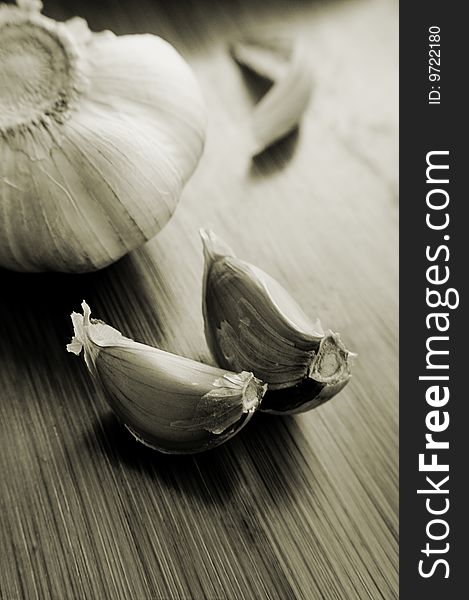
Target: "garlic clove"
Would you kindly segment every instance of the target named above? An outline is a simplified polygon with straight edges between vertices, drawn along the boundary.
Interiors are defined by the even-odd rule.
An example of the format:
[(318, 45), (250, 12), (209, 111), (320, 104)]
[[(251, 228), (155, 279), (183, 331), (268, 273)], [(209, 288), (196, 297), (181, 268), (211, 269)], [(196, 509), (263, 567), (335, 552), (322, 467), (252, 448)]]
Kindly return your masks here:
[(29, 271), (53, 270), (75, 272), (95, 270), (106, 266), (151, 238), (165, 225), (175, 210), (183, 187), (195, 168), (202, 153), (206, 124), (206, 113), (201, 92), (190, 69), (173, 47), (156, 36), (146, 35), (117, 36), (110, 32), (92, 33), (83, 19), (75, 18), (61, 24), (40, 14), (35, 3), (23, 2), (21, 7), (0, 6), (0, 52), (9, 59), (0, 63), (0, 77), (4, 92), (0, 97), (0, 195), (3, 209), (0, 213), (0, 264), (16, 270)]
[(294, 300), (280, 284), (260, 269), (234, 256), (232, 251), (213, 232), (200, 231), (204, 245), (205, 263), (203, 290), (203, 309), (206, 341), (217, 363), (222, 367), (237, 370), (249, 370), (269, 385), (261, 410), (280, 413), (299, 412), (313, 408), (337, 393), (350, 380), (350, 365), (352, 354), (346, 350), (337, 334), (330, 332), (324, 333), (318, 320), (314, 325)]
[[(315, 348), (324, 335), (319, 319), (313, 324), (293, 298), (279, 283), (266, 273), (257, 267), (236, 257), (230, 247), (225, 244), (214, 232), (201, 229), (200, 234), (203, 242), (205, 262), (204, 273), (204, 287), (209, 277), (220, 281), (216, 291), (224, 297), (229, 296), (230, 292), (226, 287), (230, 288), (233, 280), (239, 286), (238, 293), (242, 291), (241, 298), (247, 298), (248, 294), (253, 296), (254, 300), (268, 299), (262, 318), (268, 317), (272, 325), (266, 324), (273, 330), (275, 337), (282, 335), (287, 339), (290, 335), (298, 345), (304, 344), (308, 345), (313, 344)], [(207, 307), (204, 303), (204, 315), (207, 311)]]
[(143, 443), (161, 452), (183, 454), (200, 452), (219, 445), (231, 438), (248, 422), (259, 405), (266, 387), (249, 372), (234, 373), (206, 365), (135, 342), (103, 322), (90, 318), (90, 308), (83, 302), (83, 315), (73, 313), (74, 338), (67, 347), (68, 351), (78, 354), (83, 350), (84, 358), (89, 370), (101, 386), (112, 409), (136, 438)]
[[(261, 36), (256, 40), (251, 38), (233, 45), (233, 56), (237, 61), (262, 77), (272, 80), (274, 84), (270, 90), (265, 94), (255, 107), (252, 118), (252, 130), (254, 138), (253, 156), (258, 155), (274, 143), (284, 137), (298, 126), (310, 100), (312, 84), (311, 70), (306, 47), (302, 41), (290, 42), (290, 47), (284, 38), (268, 38)], [(284, 57), (288, 57), (287, 63)]]
[(254, 373), (263, 373), (272, 389), (288, 387), (300, 382), (306, 376), (310, 364), (324, 334), (319, 322), (312, 324), (303, 311), (280, 284), (260, 269), (234, 256), (229, 248), (225, 255), (222, 241), (212, 232), (200, 231), (204, 243), (205, 261), (204, 294), (203, 310), (207, 343), (219, 365), (237, 370), (239, 365), (249, 363)]

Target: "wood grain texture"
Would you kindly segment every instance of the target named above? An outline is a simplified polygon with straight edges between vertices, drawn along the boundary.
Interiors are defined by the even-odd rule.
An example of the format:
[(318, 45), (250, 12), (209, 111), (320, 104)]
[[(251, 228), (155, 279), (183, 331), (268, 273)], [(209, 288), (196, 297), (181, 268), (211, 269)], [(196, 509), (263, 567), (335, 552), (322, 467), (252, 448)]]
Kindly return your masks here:
[[(61, 19), (81, 13), (95, 30), (110, 28), (119, 33), (147, 31), (163, 35), (185, 55), (199, 78), (210, 112), (207, 146), (201, 164), (186, 189), (174, 218), (157, 238), (103, 272), (80, 276), (24, 275), (1, 271), (0, 378), (0, 476), (0, 598), (5, 599), (241, 599), (389, 599), (397, 597), (397, 313), (397, 4), (389, 0), (360, 0), (320, 2), (243, 0), (212, 3), (207, 0), (171, 2), (71, 2), (47, 1), (46, 14)], [(201, 309), (202, 252), (197, 230), (209, 225), (244, 258), (260, 266), (286, 286), (310, 316), (341, 332), (345, 343), (359, 354), (351, 384), (326, 406), (293, 419), (257, 415), (239, 436), (221, 448), (193, 457), (162, 456), (138, 444), (114, 418), (81, 361), (64, 351), (71, 334), (69, 315), (85, 297), (94, 313), (132, 338), (200, 360), (211, 361), (204, 342)], [(249, 115), (259, 87), (228, 57), (227, 42), (252, 24), (279, 24), (308, 42), (315, 85), (312, 102), (299, 132), (250, 163)]]

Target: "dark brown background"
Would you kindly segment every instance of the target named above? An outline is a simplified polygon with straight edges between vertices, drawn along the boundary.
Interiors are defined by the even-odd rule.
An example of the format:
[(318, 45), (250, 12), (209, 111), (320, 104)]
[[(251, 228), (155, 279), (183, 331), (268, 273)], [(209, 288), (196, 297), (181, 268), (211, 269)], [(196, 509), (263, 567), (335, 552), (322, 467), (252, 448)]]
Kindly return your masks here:
[[(397, 598), (397, 4), (389, 0), (360, 0), (313, 2), (196, 1), (160, 2), (83, 2), (47, 1), (45, 13), (60, 19), (79, 14), (87, 18), (92, 29), (110, 28), (119, 33), (146, 31), (163, 35), (183, 53), (199, 78), (210, 112), (206, 150), (198, 170), (185, 191), (174, 219), (154, 241), (103, 272), (84, 276), (22, 275), (0, 271), (1, 506), (0, 597), (7, 600), (19, 598), (220, 599), (230, 598), (387, 599)], [(64, 352), (71, 333), (69, 315), (85, 297), (96, 315), (135, 339), (198, 359), (210, 361), (204, 340), (200, 305), (202, 258), (198, 227), (210, 226), (246, 259), (259, 265), (288, 287), (312, 319), (319, 315), (324, 326), (339, 330), (348, 346), (359, 354), (351, 384), (327, 406), (295, 418), (256, 417), (242, 433), (226, 446), (196, 457), (166, 457), (138, 445), (116, 421), (79, 359)], [(252, 164), (249, 159), (249, 115), (259, 89), (230, 59), (225, 44), (247, 26), (280, 23), (308, 42), (315, 85), (312, 101), (300, 131)]]

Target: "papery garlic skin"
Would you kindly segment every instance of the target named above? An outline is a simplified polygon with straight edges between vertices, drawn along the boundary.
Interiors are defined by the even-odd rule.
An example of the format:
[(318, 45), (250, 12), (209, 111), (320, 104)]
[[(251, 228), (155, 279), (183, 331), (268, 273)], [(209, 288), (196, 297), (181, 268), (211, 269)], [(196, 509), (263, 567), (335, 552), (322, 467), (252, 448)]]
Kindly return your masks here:
[(200, 452), (219, 445), (231, 438), (248, 422), (259, 405), (267, 387), (248, 372), (235, 373), (213, 367), (145, 345), (124, 337), (115, 329), (102, 322), (90, 318), (90, 308), (83, 302), (83, 315), (72, 313), (75, 336), (66, 349), (78, 355), (83, 350), (84, 358), (89, 370), (101, 386), (112, 409), (136, 438), (141, 442), (161, 452), (183, 454)]
[(153, 237), (168, 222), (176, 207), (183, 187), (199, 161), (205, 140), (206, 110), (199, 87), (189, 67), (171, 45), (155, 35), (115, 35), (111, 32), (92, 33), (83, 19), (75, 18), (61, 24), (44, 16), (26, 2), (22, 8), (0, 5), (0, 253), (0, 265), (18, 271), (47, 271), (83, 272), (102, 268)]
[(201, 230), (204, 245), (205, 263), (203, 290), (203, 310), (206, 341), (218, 366), (235, 370), (250, 370), (257, 377), (268, 384), (268, 390), (262, 404), (261, 411), (279, 414), (303, 412), (316, 407), (332, 397), (346, 385), (351, 375), (351, 359), (354, 355), (347, 350), (336, 333), (323, 331), (319, 322), (313, 324), (294, 300), (280, 284), (260, 269), (234, 256), (233, 251), (212, 232)]

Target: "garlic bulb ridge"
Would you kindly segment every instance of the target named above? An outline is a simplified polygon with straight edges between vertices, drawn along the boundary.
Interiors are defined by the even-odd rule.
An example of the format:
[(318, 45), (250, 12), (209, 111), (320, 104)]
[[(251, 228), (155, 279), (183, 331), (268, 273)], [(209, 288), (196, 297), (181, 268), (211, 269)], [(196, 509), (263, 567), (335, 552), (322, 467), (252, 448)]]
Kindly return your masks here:
[(0, 6), (0, 232), (0, 265), (18, 271), (89, 271), (104, 267), (152, 237), (164, 226), (174, 212), (183, 187), (197, 165), (203, 149), (206, 121), (205, 106), (197, 83), (188, 65), (170, 44), (155, 35), (114, 35), (111, 31), (92, 33), (83, 19), (76, 18), (60, 23), (41, 14), (39, 2), (24, 0), (17, 5)]

